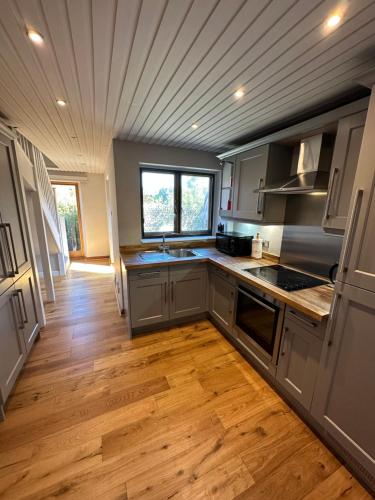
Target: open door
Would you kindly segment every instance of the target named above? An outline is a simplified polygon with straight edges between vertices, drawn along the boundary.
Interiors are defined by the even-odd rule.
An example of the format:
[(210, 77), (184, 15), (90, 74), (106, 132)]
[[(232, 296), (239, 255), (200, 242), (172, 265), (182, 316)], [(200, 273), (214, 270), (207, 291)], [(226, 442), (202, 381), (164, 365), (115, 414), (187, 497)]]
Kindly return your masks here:
[(64, 218), (66, 227), (69, 253), (70, 258), (82, 257), (84, 255), (83, 246), (82, 224), (79, 197), (79, 187), (78, 183), (69, 183), (53, 182), (53, 188), (55, 189), (58, 214)]

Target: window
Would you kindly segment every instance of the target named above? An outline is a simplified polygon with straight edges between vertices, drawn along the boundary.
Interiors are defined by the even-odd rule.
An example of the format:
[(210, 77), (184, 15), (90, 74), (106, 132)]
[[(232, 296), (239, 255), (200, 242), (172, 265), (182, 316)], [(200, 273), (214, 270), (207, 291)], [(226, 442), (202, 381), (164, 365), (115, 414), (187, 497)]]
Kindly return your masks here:
[(170, 236), (209, 235), (212, 231), (212, 209), (213, 187), (213, 175), (196, 173), (149, 169), (141, 169), (141, 199), (142, 221), (142, 237), (147, 238), (157, 237), (163, 234)]

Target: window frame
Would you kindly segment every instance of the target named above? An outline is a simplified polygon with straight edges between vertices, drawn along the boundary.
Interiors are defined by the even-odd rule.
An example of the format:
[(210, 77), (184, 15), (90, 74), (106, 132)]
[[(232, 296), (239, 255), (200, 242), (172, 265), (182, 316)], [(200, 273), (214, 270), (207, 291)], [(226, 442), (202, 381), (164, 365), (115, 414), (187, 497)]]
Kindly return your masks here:
[[(141, 229), (142, 239), (160, 238), (164, 233), (166, 238), (186, 237), (197, 236), (212, 236), (214, 202), (214, 194), (215, 174), (207, 173), (194, 170), (173, 169), (169, 169), (153, 167), (140, 167), (140, 194), (141, 216)], [(144, 232), (144, 218), (143, 195), (143, 180), (142, 176), (143, 172), (149, 172), (169, 174), (174, 175), (174, 203), (175, 207), (174, 230), (169, 232)], [(206, 177), (210, 179), (208, 229), (200, 231), (181, 231), (181, 175), (188, 175), (200, 177)]]

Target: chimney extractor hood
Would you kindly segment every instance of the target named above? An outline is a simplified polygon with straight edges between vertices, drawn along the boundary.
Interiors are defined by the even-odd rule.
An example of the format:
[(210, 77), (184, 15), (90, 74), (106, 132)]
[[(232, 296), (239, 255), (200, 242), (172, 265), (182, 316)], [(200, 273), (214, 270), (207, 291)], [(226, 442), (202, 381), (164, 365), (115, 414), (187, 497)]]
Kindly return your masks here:
[(280, 180), (279, 182), (271, 185), (267, 185), (259, 189), (256, 189), (255, 192), (274, 194), (303, 194), (317, 192), (326, 192), (328, 187), (330, 164), (331, 166), (332, 153), (331, 138), (323, 134), (319, 134), (310, 137), (301, 141), (296, 172), (292, 171), (289, 178)]

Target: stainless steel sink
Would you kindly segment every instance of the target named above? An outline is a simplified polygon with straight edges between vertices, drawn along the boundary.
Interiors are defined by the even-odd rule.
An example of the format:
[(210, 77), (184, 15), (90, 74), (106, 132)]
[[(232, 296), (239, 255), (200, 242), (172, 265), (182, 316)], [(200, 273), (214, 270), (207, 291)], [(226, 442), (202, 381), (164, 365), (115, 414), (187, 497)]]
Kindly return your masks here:
[(191, 250), (182, 248), (183, 249), (168, 249), (167, 251), (170, 256), (176, 258), (182, 258), (193, 257), (197, 256), (197, 254)]
[(151, 250), (149, 251), (145, 251), (139, 254), (139, 255), (143, 260), (148, 261), (158, 261), (167, 260), (171, 258), (168, 254), (168, 253), (162, 251), (156, 250), (155, 251)]

